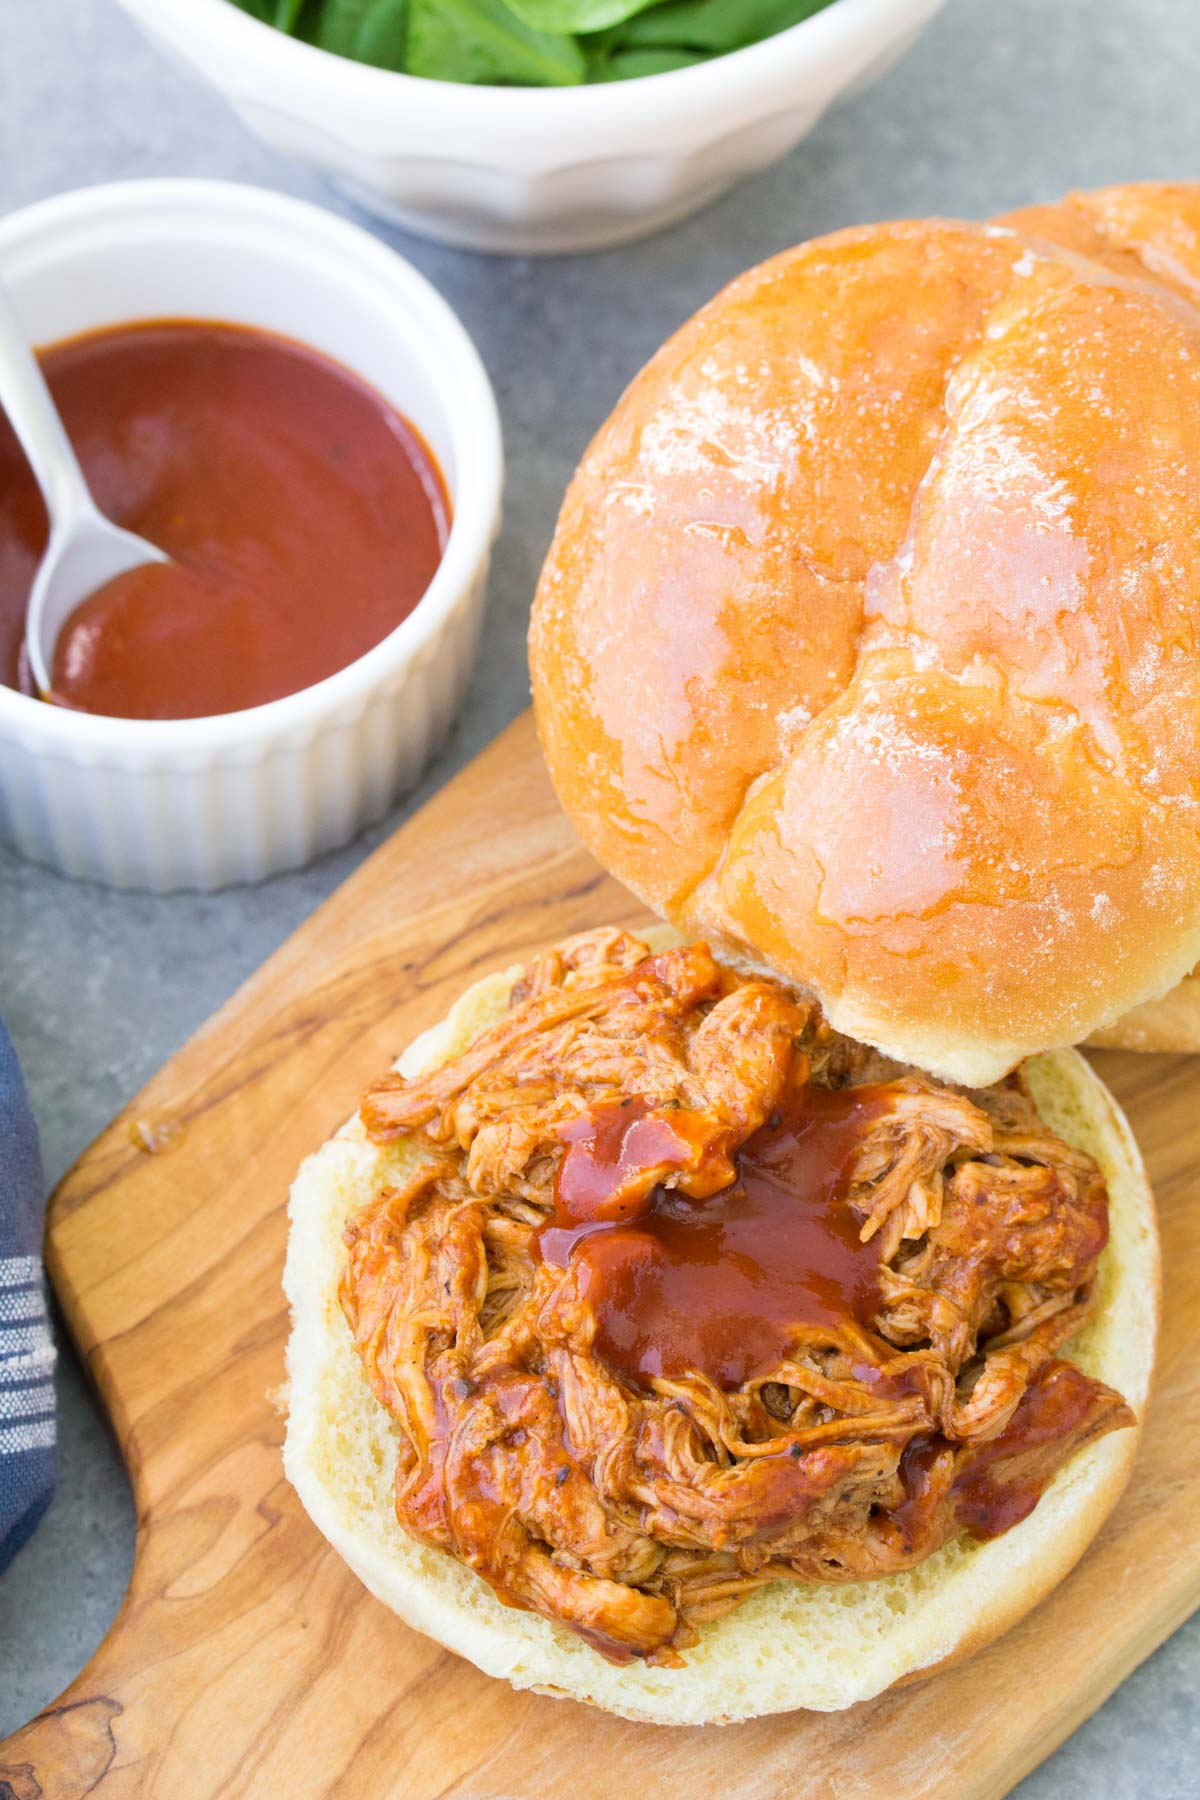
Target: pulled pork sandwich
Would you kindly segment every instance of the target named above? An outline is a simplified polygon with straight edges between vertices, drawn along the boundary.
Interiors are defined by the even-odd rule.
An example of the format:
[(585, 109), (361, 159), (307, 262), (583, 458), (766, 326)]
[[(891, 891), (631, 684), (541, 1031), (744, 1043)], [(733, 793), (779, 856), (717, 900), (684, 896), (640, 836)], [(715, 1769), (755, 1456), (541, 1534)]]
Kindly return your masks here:
[(838, 1029), (956, 1081), (989, 1084), (1027, 1055), (1102, 1032), (1139, 1048), (1199, 1049), (1200, 858), (1200, 184), (1116, 187), (984, 225), (928, 219), (856, 228), (800, 246), (739, 277), (677, 333), (633, 383), (590, 447), (568, 492), (537, 595), (530, 638), (534, 701), (548, 767), (567, 814), (598, 859), (655, 911), (727, 954), (803, 985)]
[(566, 811), (600, 861), (692, 942), (596, 931), (474, 986), (383, 1080), (295, 1182), (286, 1283), (294, 1314), (286, 1469), (314, 1519), (370, 1588), (409, 1621), (495, 1675), (650, 1721), (689, 1723), (850, 1704), (964, 1656), (1022, 1616), (1074, 1564), (1116, 1499), (1131, 1465), (1151, 1370), (1158, 1292), (1153, 1202), (1124, 1118), (1071, 1043), (1103, 1030), (1145, 1044), (1199, 1045), (1200, 748), (1200, 187), (1114, 189), (986, 226), (927, 220), (862, 228), (798, 248), (735, 281), (654, 357), (595, 440), (568, 492), (535, 603), (529, 643), (535, 707), (548, 767)]
[(370, 1589), (410, 1622), (497, 1676), (650, 1721), (698, 1724), (796, 1707), (839, 1708), (970, 1653), (1019, 1618), (1073, 1565), (1111, 1507), (1129, 1472), (1153, 1356), (1158, 1264), (1151, 1200), (1122, 1115), (1077, 1053), (1061, 1050), (984, 1089), (954, 1088), (839, 1035), (796, 989), (719, 964), (703, 942), (664, 948), (610, 929), (584, 935), (477, 985), (368, 1092), (355, 1119), (304, 1165), (293, 1191), (286, 1286), (293, 1313), (286, 1468), (312, 1517)]

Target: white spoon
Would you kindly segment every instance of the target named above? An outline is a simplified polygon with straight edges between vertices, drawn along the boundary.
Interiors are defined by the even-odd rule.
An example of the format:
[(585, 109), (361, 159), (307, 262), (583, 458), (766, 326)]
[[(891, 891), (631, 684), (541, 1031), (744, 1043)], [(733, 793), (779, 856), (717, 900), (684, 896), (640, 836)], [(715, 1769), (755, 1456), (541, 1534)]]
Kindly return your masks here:
[(43, 696), (51, 692), (51, 671), (57, 635), (75, 607), (110, 580), (136, 566), (170, 561), (161, 549), (111, 523), (96, 507), (35, 356), (26, 341), (5, 292), (0, 283), (0, 402), (24, 451), (45, 500), (50, 522), (49, 541), (30, 593), (26, 616), (26, 644), (33, 679)]

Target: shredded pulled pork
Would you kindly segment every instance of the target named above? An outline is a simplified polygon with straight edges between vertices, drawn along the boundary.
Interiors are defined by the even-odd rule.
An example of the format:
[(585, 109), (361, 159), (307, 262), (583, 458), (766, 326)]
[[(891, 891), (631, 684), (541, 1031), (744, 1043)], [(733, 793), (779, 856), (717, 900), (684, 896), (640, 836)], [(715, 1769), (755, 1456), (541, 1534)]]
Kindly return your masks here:
[[(915, 1564), (960, 1531), (991, 1536), (1024, 1518), (1060, 1465), (1087, 1439), (1132, 1421), (1122, 1398), (1056, 1356), (1089, 1315), (1096, 1266), (1107, 1235), (1107, 1195), (1096, 1163), (1047, 1132), (1019, 1078), (974, 1094), (944, 1088), (831, 1032), (816, 1007), (770, 981), (745, 979), (717, 965), (703, 943), (653, 955), (637, 938), (610, 930), (570, 939), (531, 965), (512, 993), (508, 1014), (451, 1063), (416, 1081), (389, 1075), (366, 1094), (361, 1116), (376, 1141), (416, 1136), (430, 1157), (404, 1188), (382, 1192), (348, 1224), (340, 1300), (373, 1394), (402, 1427), (395, 1507), (405, 1529), (470, 1564), (506, 1602), (566, 1623), (611, 1659), (677, 1664), (699, 1627), (769, 1580), (866, 1580)], [(849, 1226), (837, 1255), (857, 1269), (856, 1303), (829, 1298), (788, 1329), (782, 1351), (730, 1388), (704, 1367), (641, 1368), (609, 1356), (579, 1247), (555, 1260), (541, 1250), (550, 1227), (655, 1228), (664, 1216), (677, 1236), (747, 1177), (743, 1160), (819, 1089), (827, 1109), (846, 1101), (855, 1136), (844, 1168), (826, 1145), (830, 1182), (822, 1231)], [(623, 1107), (654, 1130), (625, 1138), (619, 1159), (572, 1166), (592, 1213), (563, 1220), (564, 1165), (594, 1126)], [(636, 1258), (648, 1239), (620, 1240)]]

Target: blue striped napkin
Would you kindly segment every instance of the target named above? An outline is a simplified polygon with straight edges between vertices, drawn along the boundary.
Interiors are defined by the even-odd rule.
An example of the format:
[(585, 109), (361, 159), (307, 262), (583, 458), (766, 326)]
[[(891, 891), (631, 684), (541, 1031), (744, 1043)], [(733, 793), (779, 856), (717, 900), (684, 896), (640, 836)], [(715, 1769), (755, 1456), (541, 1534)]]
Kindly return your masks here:
[(55, 1474), (54, 1350), (45, 1301), (41, 1252), (45, 1193), (37, 1135), (14, 1050), (0, 1025), (0, 1572), (29, 1537), (50, 1502)]

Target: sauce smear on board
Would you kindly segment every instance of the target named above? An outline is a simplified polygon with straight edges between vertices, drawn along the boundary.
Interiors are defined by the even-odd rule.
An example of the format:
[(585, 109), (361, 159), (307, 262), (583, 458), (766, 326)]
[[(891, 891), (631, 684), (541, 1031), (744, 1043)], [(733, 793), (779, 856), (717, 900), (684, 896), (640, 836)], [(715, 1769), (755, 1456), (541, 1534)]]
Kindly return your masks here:
[[(450, 506), (435, 460), (413, 427), (365, 382), (316, 351), (256, 329), (200, 321), (163, 320), (104, 330), (54, 346), (40, 355), (43, 369), (97, 503), (110, 518), (162, 547), (175, 561), (122, 575), (79, 605), (59, 636), (52, 673), (55, 703), (110, 716), (159, 719), (206, 716), (258, 705), (307, 688), (351, 663), (379, 643), (414, 609), (439, 564), (448, 531)], [(0, 413), (0, 680), (32, 693), (22, 642), (26, 599), (47, 538), (44, 506), (14, 436)]]

